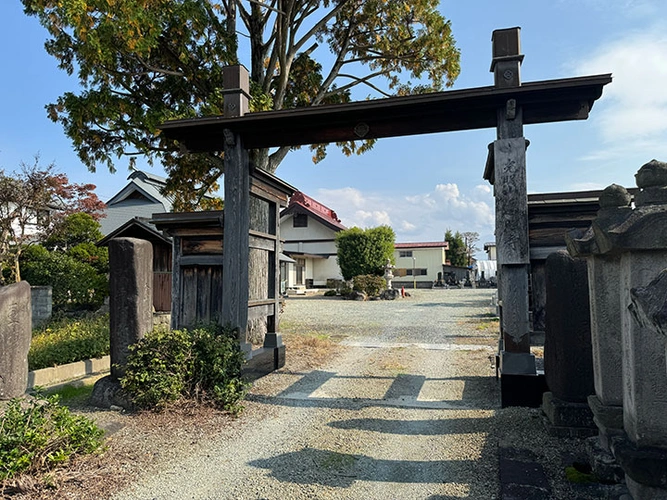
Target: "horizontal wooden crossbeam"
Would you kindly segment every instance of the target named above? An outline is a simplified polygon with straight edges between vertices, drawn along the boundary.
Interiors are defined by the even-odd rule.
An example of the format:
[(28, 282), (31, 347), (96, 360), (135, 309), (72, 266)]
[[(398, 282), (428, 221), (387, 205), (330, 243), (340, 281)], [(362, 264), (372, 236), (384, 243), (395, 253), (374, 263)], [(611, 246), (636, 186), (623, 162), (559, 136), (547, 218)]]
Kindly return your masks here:
[(516, 88), (498, 88), (492, 86), (332, 105), (253, 113), (234, 118), (219, 116), (165, 122), (161, 127), (165, 136), (180, 141), (189, 151), (220, 151), (224, 146), (223, 130), (227, 129), (241, 136), (245, 149), (286, 146), (293, 146), (341, 141), (401, 136), (497, 127), (497, 109), (504, 107), (508, 100), (513, 99), (523, 110), (523, 124), (531, 124), (586, 119), (595, 101), (601, 96), (603, 86), (611, 82), (611, 74), (524, 83)]

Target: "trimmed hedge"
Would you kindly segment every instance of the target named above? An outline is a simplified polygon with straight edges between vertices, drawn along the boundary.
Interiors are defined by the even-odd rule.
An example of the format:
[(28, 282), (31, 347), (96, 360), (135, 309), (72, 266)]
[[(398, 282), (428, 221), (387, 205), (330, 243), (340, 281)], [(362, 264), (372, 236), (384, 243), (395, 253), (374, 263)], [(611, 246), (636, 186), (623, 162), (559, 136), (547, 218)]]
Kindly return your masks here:
[(370, 297), (374, 297), (378, 296), (380, 292), (386, 288), (386, 281), (382, 276), (368, 275), (362, 275), (353, 277), (353, 290), (364, 292)]

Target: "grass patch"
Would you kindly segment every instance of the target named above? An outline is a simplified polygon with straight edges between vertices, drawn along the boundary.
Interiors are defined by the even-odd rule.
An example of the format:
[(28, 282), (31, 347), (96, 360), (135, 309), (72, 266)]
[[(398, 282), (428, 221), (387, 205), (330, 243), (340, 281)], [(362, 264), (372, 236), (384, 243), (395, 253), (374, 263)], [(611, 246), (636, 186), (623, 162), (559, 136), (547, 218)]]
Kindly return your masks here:
[(597, 482), (597, 478), (594, 474), (580, 471), (576, 466), (570, 466), (565, 468), (565, 473), (566, 477), (569, 482), (577, 484), (585, 484), (590, 483)]
[(284, 333), (283, 338), (287, 350), (298, 355), (299, 360), (305, 364), (304, 368), (311, 368), (319, 366), (325, 362), (338, 350), (339, 346), (333, 341), (329, 335), (316, 332), (311, 332), (307, 333)]
[(76, 386), (68, 384), (52, 392), (50, 390), (48, 394), (54, 395), (58, 395), (61, 402), (66, 405), (75, 402), (86, 400), (91, 396), (93, 389), (93, 384), (87, 384)]
[(399, 362), (394, 360), (390, 360), (380, 364), (380, 369), (392, 372), (396, 374), (401, 374), (406, 372), (407, 367)]
[(110, 347), (109, 334), (109, 315), (90, 315), (76, 319), (64, 317), (55, 319), (44, 326), (33, 331), (31, 346), (28, 356), (29, 369), (34, 370), (103, 356), (109, 354)]
[(480, 331), (499, 331), (500, 327), (500, 320), (496, 317), (491, 318), (484, 318), (475, 326), (475, 330)]
[(320, 464), (324, 469), (342, 470), (350, 468), (354, 463), (357, 458), (353, 455), (343, 453), (327, 451)]

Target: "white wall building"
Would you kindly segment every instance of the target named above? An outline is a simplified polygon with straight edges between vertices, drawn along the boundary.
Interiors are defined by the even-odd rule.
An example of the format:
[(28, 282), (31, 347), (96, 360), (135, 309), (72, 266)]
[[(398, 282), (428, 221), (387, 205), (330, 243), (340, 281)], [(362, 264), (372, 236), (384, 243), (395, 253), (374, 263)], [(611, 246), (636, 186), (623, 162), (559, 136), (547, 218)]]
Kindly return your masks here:
[(395, 264), (393, 285), (396, 287), (403, 286), (407, 288), (412, 287), (431, 287), (438, 278), (438, 273), (442, 273), (446, 259), (447, 241), (435, 242), (395, 243)]
[(327, 287), (327, 280), (343, 280), (337, 261), (337, 249), (335, 243), (335, 237), (336, 233), (347, 228), (340, 221), (334, 211), (302, 193), (297, 191), (291, 198), (287, 208), (281, 212), (280, 228), (284, 254), (294, 259), (296, 263), (288, 266), (287, 275), (287, 288), (304, 287)]

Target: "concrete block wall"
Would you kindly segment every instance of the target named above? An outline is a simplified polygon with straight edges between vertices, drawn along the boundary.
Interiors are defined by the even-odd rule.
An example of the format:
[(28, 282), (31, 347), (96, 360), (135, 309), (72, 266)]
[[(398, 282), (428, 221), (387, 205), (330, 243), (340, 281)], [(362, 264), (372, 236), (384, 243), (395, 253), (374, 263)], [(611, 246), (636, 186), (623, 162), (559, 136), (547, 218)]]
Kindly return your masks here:
[(49, 320), (52, 314), (52, 286), (31, 286), (31, 298), (32, 320), (33, 327), (38, 326)]

